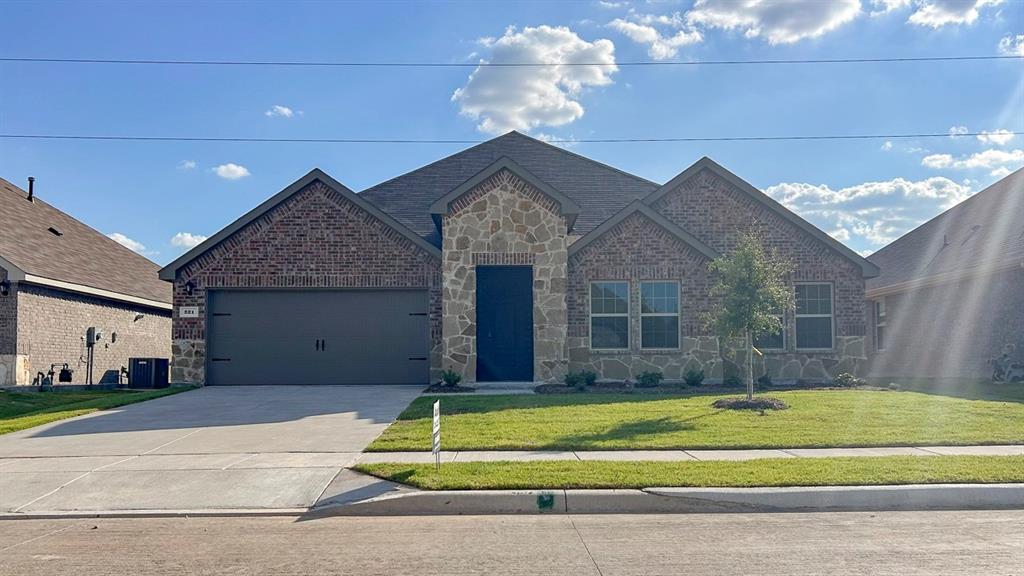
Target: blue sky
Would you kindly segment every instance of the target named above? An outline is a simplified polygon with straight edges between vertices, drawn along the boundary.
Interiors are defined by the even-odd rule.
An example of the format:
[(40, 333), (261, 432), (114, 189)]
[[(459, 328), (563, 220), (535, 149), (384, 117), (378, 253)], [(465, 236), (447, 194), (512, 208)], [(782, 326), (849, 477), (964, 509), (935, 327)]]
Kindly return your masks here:
[[(666, 181), (702, 156), (708, 155), (865, 255), (1024, 163), (1024, 136), (956, 137), (956, 131), (1024, 131), (1024, 61), (764, 66), (617, 67), (614, 63), (641, 60), (799, 59), (1024, 54), (1024, 4), (1019, 0), (688, 0), (677, 2), (504, 2), (196, 3), (6, 2), (0, 17), (0, 54), (7, 57), (492, 62), (533, 60), (601, 62), (603, 67), (378, 69), (78, 65), (0, 62), (0, 133), (337, 138), (484, 139), (513, 128), (544, 139), (949, 132), (949, 137), (922, 140), (736, 143), (573, 144), (571, 150), (656, 181)], [(40, 197), (163, 264), (317, 166), (357, 191), (467, 147), (463, 145), (165, 143), (19, 140), (0, 139), (0, 176), (24, 187), (26, 176), (35, 175)]]

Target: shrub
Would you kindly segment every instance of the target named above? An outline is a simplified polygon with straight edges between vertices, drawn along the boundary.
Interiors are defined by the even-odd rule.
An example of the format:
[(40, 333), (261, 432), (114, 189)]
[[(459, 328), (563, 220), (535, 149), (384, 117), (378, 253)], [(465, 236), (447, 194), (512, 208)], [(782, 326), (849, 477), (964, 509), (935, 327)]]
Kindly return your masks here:
[(583, 389), (585, 385), (582, 373), (578, 372), (574, 372), (570, 371), (564, 376), (563, 380), (565, 385), (571, 387), (579, 389)]
[(456, 386), (461, 382), (462, 378), (460, 374), (449, 368), (444, 370), (441, 377), (444, 384), (452, 387)]
[(693, 369), (687, 370), (683, 378), (685, 385), (693, 387), (700, 386), (705, 378), (704, 370)]
[(758, 397), (753, 399), (741, 398), (723, 398), (715, 401), (713, 404), (714, 408), (737, 410), (754, 410), (763, 412), (766, 410), (783, 410), (789, 408), (786, 404), (780, 400), (768, 397)]
[(766, 373), (758, 377), (756, 381), (757, 385), (761, 388), (766, 388), (771, 387), (773, 383), (771, 378), (769, 374)]
[(597, 379), (599, 375), (595, 372), (590, 370), (583, 370), (581, 374), (584, 384), (588, 387), (593, 386)]
[(663, 373), (656, 371), (644, 371), (637, 376), (637, 387), (657, 387), (663, 379)]
[(744, 383), (740, 377), (734, 374), (730, 374), (724, 378), (723, 383), (725, 386), (732, 387), (743, 387)]
[(849, 387), (862, 386), (868, 383), (862, 379), (856, 377), (852, 374), (845, 372), (839, 374), (833, 379), (832, 384), (838, 387)]

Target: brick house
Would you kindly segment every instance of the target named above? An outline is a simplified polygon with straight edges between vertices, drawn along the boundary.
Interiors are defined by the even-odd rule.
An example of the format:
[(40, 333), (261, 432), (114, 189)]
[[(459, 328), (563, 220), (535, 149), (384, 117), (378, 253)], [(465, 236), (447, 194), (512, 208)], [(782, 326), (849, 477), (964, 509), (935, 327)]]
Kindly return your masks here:
[(922, 225), (868, 257), (881, 268), (881, 274), (867, 282), (871, 344), (870, 375), (878, 378), (908, 377), (990, 379), (995, 371), (992, 361), (1006, 353), (1010, 362), (1024, 363), (1024, 170), (1018, 170)]
[(781, 333), (763, 339), (756, 369), (781, 379), (822, 379), (841, 371), (856, 371), (865, 359), (865, 278), (876, 276), (878, 268), (706, 157), (662, 186), (513, 131), (356, 194), (318, 169), (313, 171), (163, 269), (159, 276), (174, 284), (173, 380), (209, 384), (278, 383), (425, 383), (449, 367), (469, 381), (554, 381), (570, 370), (593, 369), (606, 378), (633, 377), (644, 370), (660, 370), (672, 380), (689, 368), (703, 368), (711, 378), (721, 378), (739, 358), (709, 333), (701, 316), (710, 306), (707, 263), (733, 247), (740, 232), (752, 228), (797, 264), (792, 279), (799, 305)]
[(171, 293), (168, 286), (157, 278), (158, 266), (15, 185), (0, 178), (0, 386), (31, 384), (36, 375), (67, 363), (74, 372), (74, 383), (85, 383), (85, 333), (89, 327), (99, 328), (104, 335), (94, 350), (93, 382), (116, 382), (119, 369), (127, 366), (129, 357), (170, 357)]

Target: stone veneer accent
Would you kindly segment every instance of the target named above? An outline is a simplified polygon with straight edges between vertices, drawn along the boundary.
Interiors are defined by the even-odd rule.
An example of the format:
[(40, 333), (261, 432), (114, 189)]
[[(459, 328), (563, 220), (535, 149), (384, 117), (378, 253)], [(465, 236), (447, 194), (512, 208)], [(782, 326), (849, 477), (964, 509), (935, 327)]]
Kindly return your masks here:
[(442, 332), (445, 368), (450, 368), (461, 374), (466, 382), (476, 381), (476, 265), (531, 265), (533, 269), (534, 379), (540, 381), (557, 381), (564, 375), (567, 367), (565, 348), (567, 329), (566, 289), (567, 281), (567, 225), (557, 203), (507, 169), (502, 169), (450, 204), (449, 213), (443, 217), (443, 279)]
[[(441, 318), (440, 263), (437, 258), (318, 179), (198, 257), (180, 270), (174, 283), (174, 310), (184, 306), (199, 306), (199, 317), (194, 319), (174, 317), (172, 338), (173, 358), (171, 377), (174, 382), (204, 383), (205, 379), (206, 344), (205, 310), (207, 289), (235, 287), (258, 288), (424, 288), (429, 292), (431, 348), (430, 355), (431, 379), (439, 377), (441, 362)], [(185, 289), (190, 280), (195, 286), (190, 296)]]

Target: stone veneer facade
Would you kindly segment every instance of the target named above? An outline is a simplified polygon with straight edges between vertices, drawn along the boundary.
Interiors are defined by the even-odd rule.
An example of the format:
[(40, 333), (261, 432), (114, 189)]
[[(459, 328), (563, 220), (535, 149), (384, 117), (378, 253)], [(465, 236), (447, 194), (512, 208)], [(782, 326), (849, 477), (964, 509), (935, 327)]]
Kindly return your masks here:
[[(199, 306), (199, 318), (173, 318), (172, 345), (173, 349), (172, 378), (174, 382), (204, 383), (206, 366), (205, 315), (207, 290), (221, 288), (423, 288), (429, 293), (431, 350), (430, 355), (431, 379), (439, 377), (441, 362), (440, 331), (440, 263), (437, 258), (324, 183), (316, 180), (183, 267), (174, 281), (174, 310), (184, 306)], [(190, 295), (186, 288), (188, 282), (194, 285)]]
[(451, 203), (447, 214), (443, 215), (443, 335), (444, 367), (460, 373), (467, 382), (476, 382), (476, 267), (487, 265), (530, 265), (533, 271), (534, 380), (555, 381), (565, 374), (567, 367), (566, 349), (567, 321), (566, 295), (567, 277), (567, 222), (560, 213), (558, 203), (507, 169), (503, 168)]
[[(633, 378), (647, 370), (661, 371), (669, 379), (680, 378), (689, 368), (703, 369), (708, 378), (716, 379), (733, 374), (740, 375), (747, 356), (742, 343), (722, 342), (707, 329), (703, 316), (712, 307), (706, 257), (686, 245), (637, 212), (569, 258), (569, 353), (571, 370), (591, 369), (604, 378)], [(766, 351), (764, 357), (754, 356), (754, 375), (768, 374), (776, 380), (823, 380), (842, 372), (862, 373), (866, 359), (864, 286), (863, 273), (858, 265), (708, 169), (699, 172), (652, 203), (651, 208), (720, 253), (732, 251), (741, 232), (755, 229), (765, 240), (767, 247), (776, 249), (796, 265), (791, 281), (829, 282), (833, 287), (834, 348), (822, 351), (796, 351), (793, 315), (786, 316), (785, 349)], [(591, 351), (589, 345), (589, 283), (595, 280), (630, 280), (630, 349), (623, 351)], [(645, 351), (640, 348), (639, 282), (643, 280), (675, 280), (680, 284), (680, 349), (676, 351)]]

